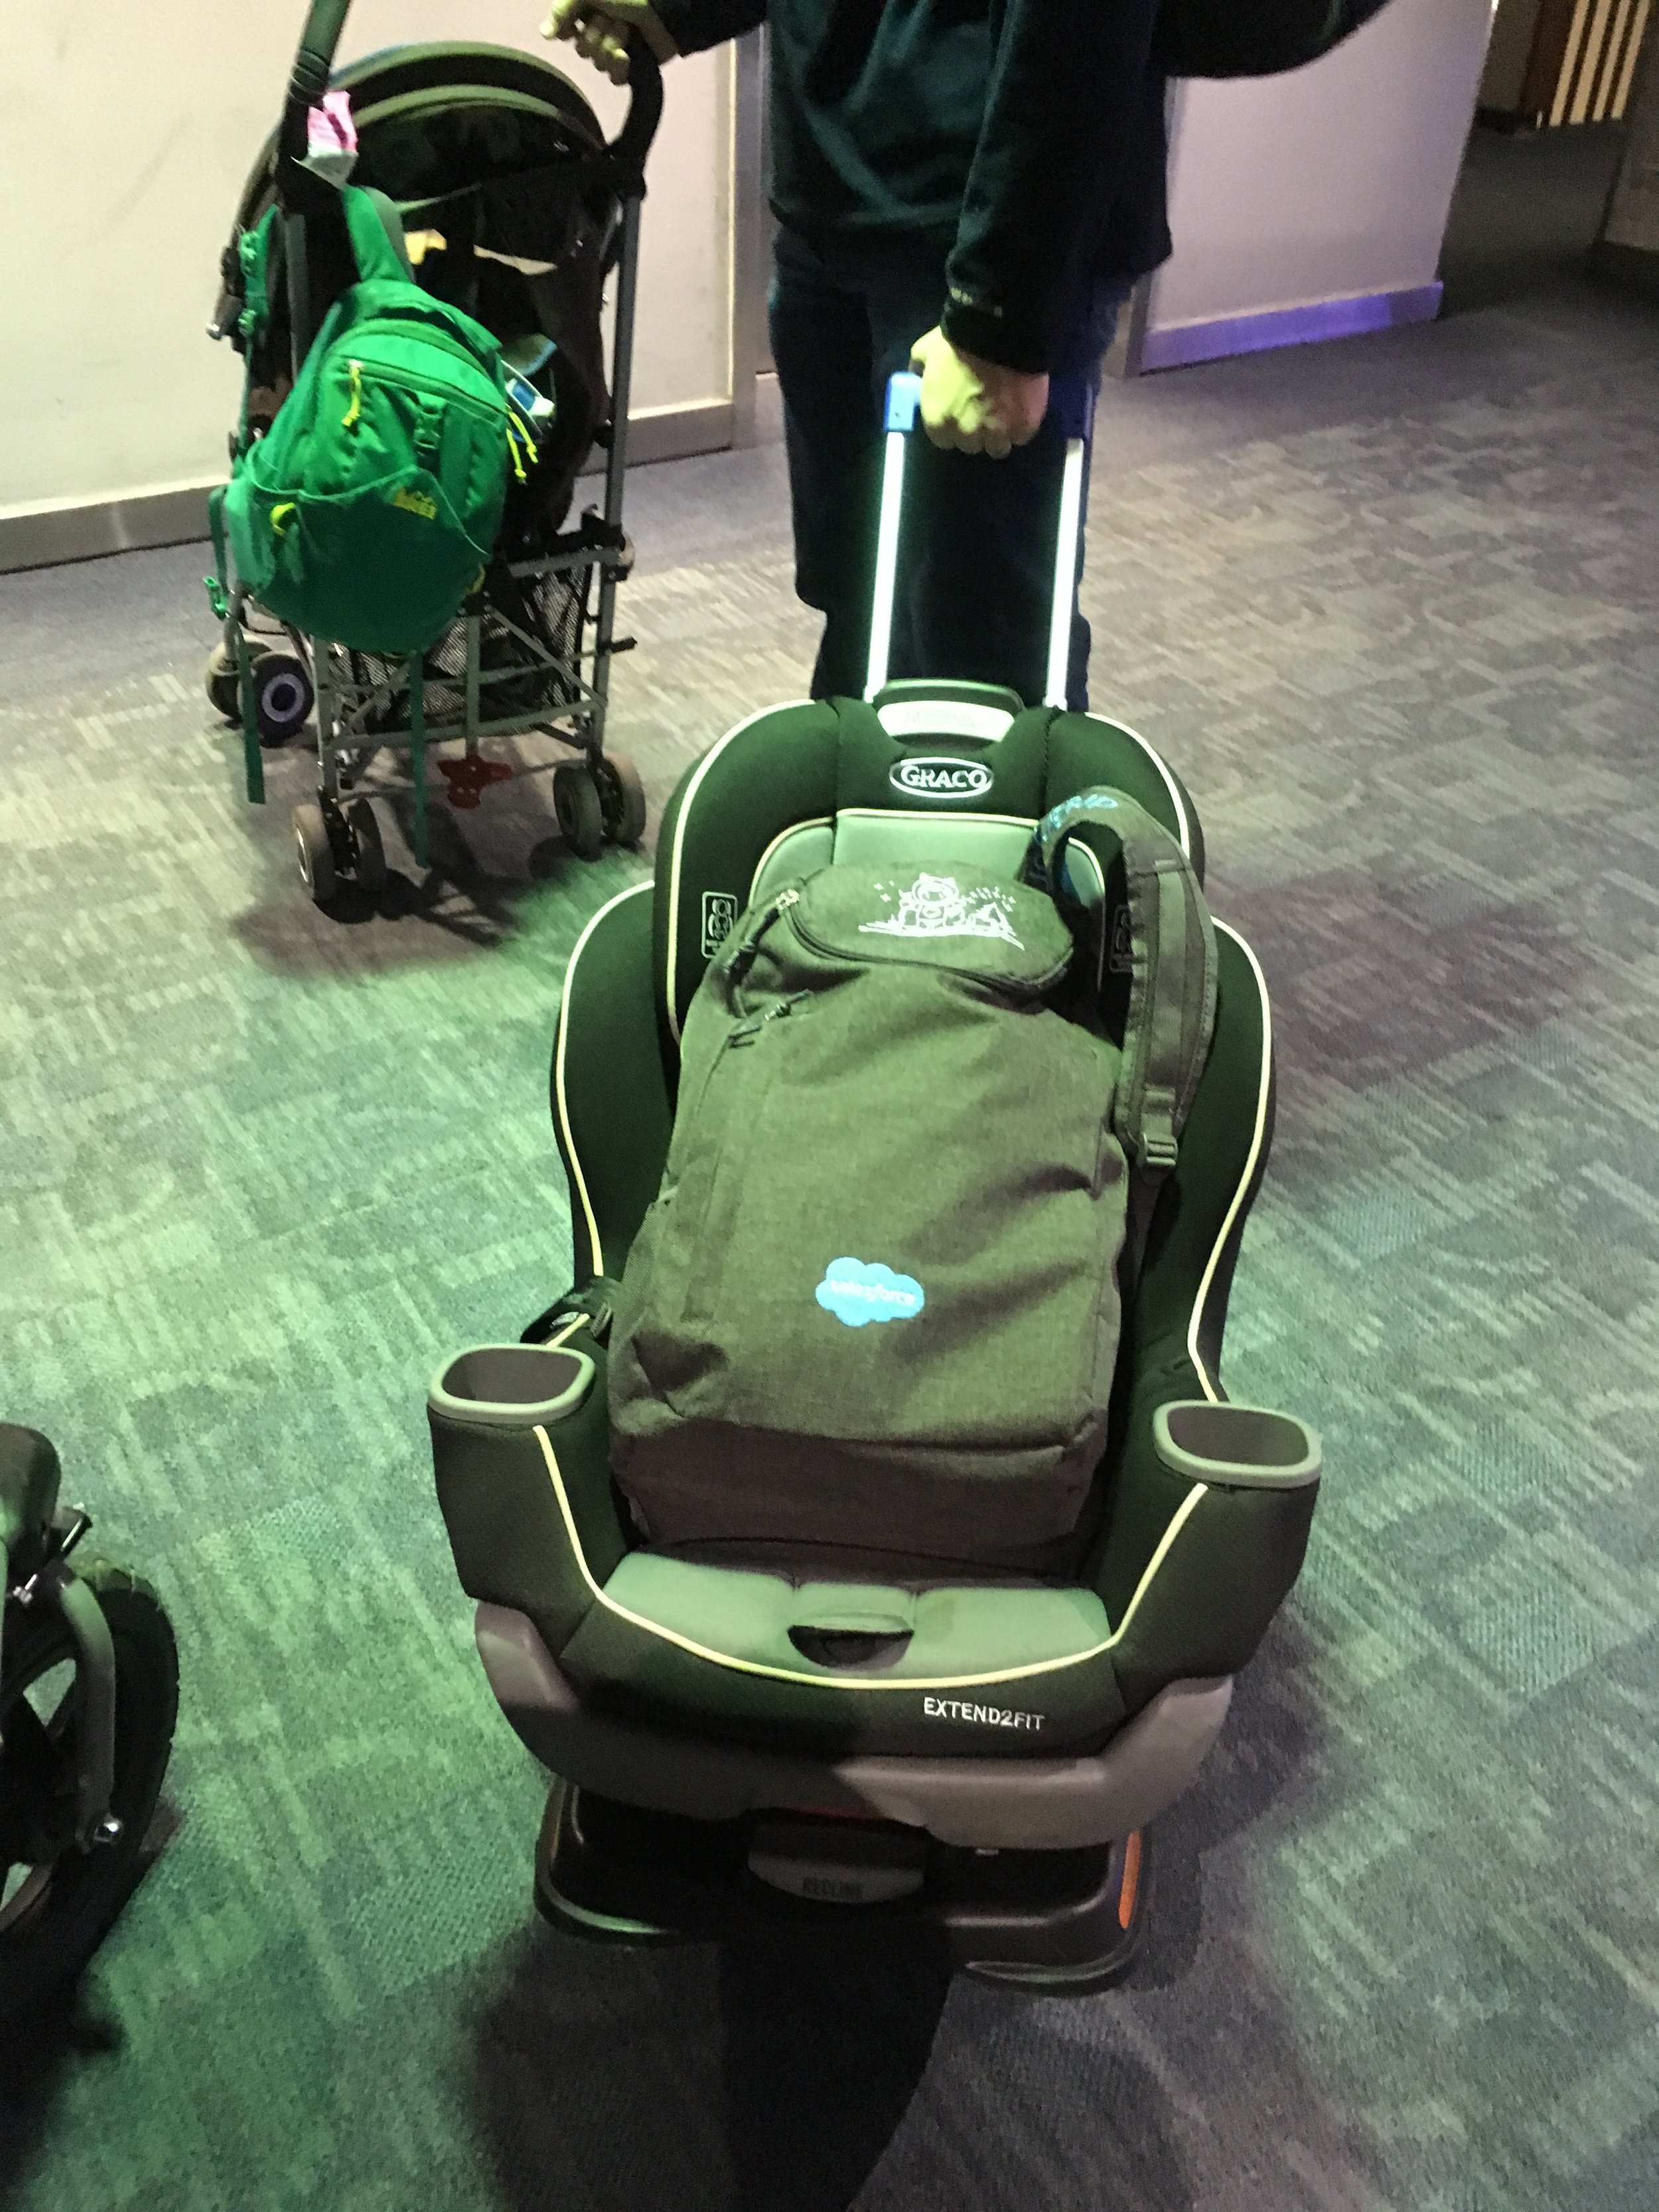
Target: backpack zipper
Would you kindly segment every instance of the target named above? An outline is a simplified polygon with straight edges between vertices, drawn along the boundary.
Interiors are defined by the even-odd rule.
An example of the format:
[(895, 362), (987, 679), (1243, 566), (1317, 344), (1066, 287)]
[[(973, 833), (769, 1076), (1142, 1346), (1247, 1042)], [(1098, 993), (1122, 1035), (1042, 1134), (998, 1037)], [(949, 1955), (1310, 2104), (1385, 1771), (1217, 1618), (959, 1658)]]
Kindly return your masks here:
[(804, 990), (791, 994), (776, 1003), (763, 1014), (747, 1017), (729, 1032), (726, 1041), (728, 1048), (753, 1043), (769, 1023), (792, 1015), (796, 1006), (809, 1000), (812, 994)]
[(421, 315), (372, 314), (353, 326), (351, 334), (361, 338), (364, 334), (377, 331), (413, 339), (452, 356), (491, 383), (496, 382), (487, 362), (476, 353)]
[[(501, 418), (479, 398), (455, 385), (442, 384), (435, 389), (414, 374), (377, 362), (351, 362), (353, 389), (359, 389), (363, 382), (392, 386), (420, 398), (438, 396), (444, 405), (462, 408), (479, 422), (498, 427)], [(502, 414), (511, 413), (503, 398)]]
[(727, 984), (735, 995), (757, 957), (762, 939), (779, 917), (796, 904), (801, 894), (798, 887), (790, 887), (780, 893), (763, 910), (749, 932), (727, 960), (725, 971)]

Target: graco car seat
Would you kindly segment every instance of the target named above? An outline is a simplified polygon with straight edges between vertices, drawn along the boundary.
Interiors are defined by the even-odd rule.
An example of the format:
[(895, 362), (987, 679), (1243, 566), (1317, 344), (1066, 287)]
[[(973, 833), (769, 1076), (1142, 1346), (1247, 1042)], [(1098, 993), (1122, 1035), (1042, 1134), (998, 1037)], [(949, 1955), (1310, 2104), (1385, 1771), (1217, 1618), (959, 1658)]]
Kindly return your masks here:
[(1261, 972), (1244, 940), (1220, 924), (1215, 1035), (1173, 1171), (1161, 1188), (1127, 1293), (1109, 1446), (1067, 1569), (1048, 1580), (953, 1570), (945, 1531), (938, 1559), (814, 1547), (810, 1562), (776, 1545), (653, 1546), (633, 1523), (607, 1462), (606, 1344), (613, 1288), (661, 1176), (673, 1117), (680, 1027), (703, 969), (738, 913), (772, 885), (834, 861), (988, 866), (1017, 875), (1036, 821), (1062, 799), (1100, 784), (1129, 794), (1202, 863), (1198, 822), (1177, 778), (1135, 733), (1098, 717), (1036, 708), (983, 685), (893, 683), (865, 702), (818, 702), (773, 710), (732, 731), (686, 775), (665, 819), (653, 880), (614, 898), (583, 931), (568, 968), (552, 1062), (553, 1121), (570, 1188), (576, 1284), (517, 1344), (467, 1352), (440, 1370), (428, 1401), (439, 1493), (489, 1683), (518, 1735), (556, 1777), (538, 1861), (538, 1898), (547, 1916), (589, 1934), (646, 1942), (664, 1935), (744, 1937), (825, 1921), (921, 1923), (979, 1977), (1065, 1990), (1099, 1987), (1121, 1970), (1144, 1917), (1140, 1831), (1189, 1784), (1224, 1720), (1233, 1682), (1299, 1571), (1320, 1476), (1318, 1444), (1299, 1420), (1226, 1402), (1218, 1358), (1234, 1260), (1268, 1149), (1273, 1109), (1272, 1018)]

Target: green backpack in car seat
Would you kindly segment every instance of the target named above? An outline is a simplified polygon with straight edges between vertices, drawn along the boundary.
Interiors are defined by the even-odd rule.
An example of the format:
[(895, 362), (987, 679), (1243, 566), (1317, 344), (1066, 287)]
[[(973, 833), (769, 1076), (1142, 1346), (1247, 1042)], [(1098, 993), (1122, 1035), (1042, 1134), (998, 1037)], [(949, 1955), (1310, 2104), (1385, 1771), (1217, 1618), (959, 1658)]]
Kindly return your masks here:
[(484, 326), (413, 283), (369, 193), (347, 185), (341, 198), (359, 279), (334, 302), (267, 434), (245, 447), (222, 500), (222, 516), (240, 586), (281, 622), (357, 650), (398, 657), (425, 649), (454, 618), (493, 550), (510, 474), (534, 458), (534, 440), (511, 410), (497, 342)]
[(1210, 1044), (1217, 992), (1214, 933), (1182, 847), (1124, 794), (1094, 789), (1055, 807), (1037, 828), (1023, 882), (940, 861), (828, 866), (763, 897), (732, 929), (696, 993), (684, 1030), (678, 1109), (662, 1187), (629, 1253), (615, 1310), (609, 1370), (612, 1466), (645, 1534), (669, 1548), (829, 1545), (1005, 1570), (1042, 1571), (1073, 1541), (1106, 1443), (1120, 1336), (1119, 1271), (1169, 1170)]

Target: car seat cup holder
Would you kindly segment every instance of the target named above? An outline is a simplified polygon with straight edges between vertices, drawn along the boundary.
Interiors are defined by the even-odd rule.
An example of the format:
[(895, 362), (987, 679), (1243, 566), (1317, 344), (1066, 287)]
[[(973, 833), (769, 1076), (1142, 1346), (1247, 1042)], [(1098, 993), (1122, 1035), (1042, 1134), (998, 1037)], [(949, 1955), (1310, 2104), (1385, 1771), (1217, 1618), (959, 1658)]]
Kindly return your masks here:
[(595, 1364), (586, 1354), (562, 1348), (520, 1344), (477, 1346), (451, 1357), (440, 1367), (428, 1389), (428, 1404), (432, 1412), (449, 1420), (521, 1431), (560, 1421), (584, 1404), (594, 1382)]
[(1159, 1405), (1153, 1417), (1153, 1444), (1160, 1462), (1170, 1472), (1214, 1488), (1289, 1491), (1310, 1487), (1320, 1480), (1323, 1456), (1318, 1436), (1295, 1416), (1235, 1403), (1192, 1400)]

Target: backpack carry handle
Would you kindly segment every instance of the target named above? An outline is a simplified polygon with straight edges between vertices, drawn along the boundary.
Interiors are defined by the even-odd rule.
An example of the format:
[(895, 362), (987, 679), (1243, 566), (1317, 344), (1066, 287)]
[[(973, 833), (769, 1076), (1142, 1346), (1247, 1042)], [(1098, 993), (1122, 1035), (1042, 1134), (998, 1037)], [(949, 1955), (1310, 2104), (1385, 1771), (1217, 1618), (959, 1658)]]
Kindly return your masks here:
[[(1073, 611), (1083, 514), (1084, 465), (1095, 406), (1094, 387), (1082, 377), (1053, 379), (1049, 416), (1066, 440), (1055, 543), (1043, 705), (1066, 708), (1070, 663)], [(902, 510), (907, 441), (919, 416), (922, 378), (911, 370), (891, 376), (887, 387), (884, 423), (884, 448), (869, 649), (865, 698), (872, 702), (888, 680), (899, 537)], [(983, 466), (1003, 465), (978, 456)]]

